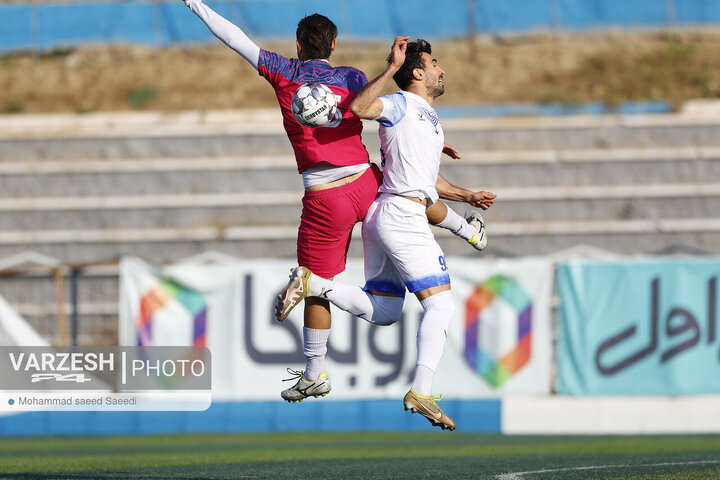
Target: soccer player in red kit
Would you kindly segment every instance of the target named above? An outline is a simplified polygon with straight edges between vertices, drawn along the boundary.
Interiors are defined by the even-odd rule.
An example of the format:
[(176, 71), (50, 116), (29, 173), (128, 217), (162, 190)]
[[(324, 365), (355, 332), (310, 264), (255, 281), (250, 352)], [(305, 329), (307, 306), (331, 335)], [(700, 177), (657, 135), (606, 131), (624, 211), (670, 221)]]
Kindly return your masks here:
[[(359, 90), (368, 83), (366, 74), (352, 67), (332, 67), (328, 60), (337, 43), (337, 26), (324, 15), (314, 14), (300, 19), (296, 33), (297, 60), (259, 48), (242, 30), (213, 11), (199, 0), (183, 0), (186, 4), (208, 27), (214, 35), (246, 59), (274, 88), (283, 117), (283, 124), (293, 149), (305, 189), (302, 201), (303, 207), (297, 242), (298, 264), (325, 278), (331, 278), (344, 271), (352, 230), (355, 224), (362, 221), (382, 182), (382, 175), (377, 167), (369, 162), (369, 156), (361, 140), (362, 122), (348, 108)], [(305, 300), (303, 339), (306, 367), (304, 372), (296, 372), (297, 384), (281, 393), (287, 401), (300, 401), (309, 396), (320, 396), (329, 393), (330, 382), (325, 371), (325, 357), (331, 324), (329, 304), (324, 298), (310, 297)], [(338, 99), (337, 116), (324, 126), (317, 128), (304, 127), (295, 120), (291, 108), (291, 97), (301, 84), (319, 82), (330, 88)], [(435, 212), (428, 211), (431, 222), (450, 230), (469, 241), (484, 227), (480, 222), (470, 224), (439, 201)], [(481, 207), (489, 200), (486, 192), (472, 192), (454, 186), (442, 179), (442, 188), (437, 188), (441, 198), (466, 202)], [(447, 146), (446, 153), (457, 157), (457, 151)], [(280, 312), (277, 319), (284, 320), (285, 316)]]

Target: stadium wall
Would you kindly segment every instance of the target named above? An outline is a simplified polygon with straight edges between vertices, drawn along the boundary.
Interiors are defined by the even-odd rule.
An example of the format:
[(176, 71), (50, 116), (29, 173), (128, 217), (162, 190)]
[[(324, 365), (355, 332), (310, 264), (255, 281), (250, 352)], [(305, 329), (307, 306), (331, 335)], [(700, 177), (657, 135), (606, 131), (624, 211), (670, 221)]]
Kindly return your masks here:
[[(120, 435), (186, 433), (238, 433), (304, 431), (429, 431), (438, 430), (417, 415), (404, 414), (400, 400), (326, 401), (312, 399), (300, 404), (290, 404), (281, 401), (263, 402), (216, 402), (205, 412), (70, 412), (44, 411), (15, 414), (0, 417), (0, 435), (19, 436), (42, 435)], [(443, 407), (452, 412), (454, 417), (466, 432), (500, 433), (501, 429), (501, 401), (496, 399), (443, 401)]]
[[(439, 430), (416, 415), (403, 414), (399, 400), (344, 401), (315, 401), (311, 399), (297, 406), (281, 402), (216, 402), (205, 412), (68, 412), (46, 411), (0, 416), (0, 435), (13, 436), (56, 435), (123, 435), (189, 433), (248, 433), (302, 431), (399, 431), (431, 432)], [(580, 434), (584, 435), (720, 433), (719, 395), (676, 397), (610, 397), (576, 398), (564, 396), (517, 396), (498, 399), (443, 401), (443, 408), (456, 419), (460, 432), (519, 434)]]
[[(560, 270), (575, 274), (571, 290), (580, 297), (568, 297), (565, 288), (558, 288), (562, 303), (585, 305), (604, 321), (601, 333), (573, 343), (592, 358), (598, 344), (607, 344), (606, 337), (629, 325), (638, 330), (641, 341), (622, 346), (620, 341), (612, 341), (614, 347), (622, 347), (614, 358), (635, 352), (649, 329), (634, 323), (639, 319), (662, 318), (665, 328), (651, 329), (660, 336), (652, 345), (661, 347), (659, 353), (655, 348), (624, 374), (632, 381), (625, 384), (621, 375), (613, 384), (626, 385), (615, 396), (599, 395), (522, 394), (515, 392), (476, 397), (442, 401), (444, 410), (456, 419), (463, 432), (522, 434), (649, 434), (716, 433), (720, 431), (719, 389), (713, 387), (710, 394), (698, 394), (717, 381), (716, 276), (720, 264), (716, 259), (706, 258), (699, 260), (673, 260), (573, 261), (560, 264)], [(257, 401), (227, 401), (214, 394), (217, 400), (205, 412), (101, 412), (38, 411), (25, 413), (7, 413), (0, 417), (0, 435), (123, 435), (177, 433), (237, 433), (303, 431), (433, 431), (432, 427), (422, 419), (402, 412), (398, 394), (372, 399), (354, 400), (364, 394), (346, 386), (328, 399), (306, 401), (299, 405), (292, 405), (276, 400), (278, 387), (272, 381), (264, 398)], [(253, 377), (261, 365), (242, 371), (242, 385), (251, 385), (257, 394), (266, 375)], [(578, 383), (586, 384), (593, 366), (583, 367), (582, 357), (569, 362), (558, 362), (559, 370), (570, 368), (585, 372)], [(624, 274), (629, 283), (645, 286), (651, 279), (658, 291), (639, 293), (615, 278), (626, 269), (632, 269), (632, 275)], [(670, 391), (686, 392), (682, 395), (647, 394), (662, 391), (642, 385), (642, 378), (660, 379)], [(606, 306), (617, 306), (627, 313), (606, 312), (586, 300), (607, 299)], [(263, 261), (261, 270), (273, 278), (278, 276), (270, 262)], [(0, 396), (0, 403), (12, 405), (12, 398), (18, 393), (5, 391)], [(696, 374), (704, 381), (699, 387), (684, 383)], [(359, 275), (359, 262), (349, 262), (349, 273)], [(679, 352), (678, 345), (683, 347), (682, 354), (672, 360), (660, 353)], [(561, 324), (571, 322), (574, 316), (563, 310)], [(480, 266), (467, 262), (469, 269), (483, 277)], [(623, 321), (616, 325), (610, 322), (611, 317), (624, 317)], [(175, 278), (181, 277), (177, 264), (171, 269)], [(453, 357), (453, 348), (449, 348), (444, 357), (445, 361)], [(202, 277), (196, 269), (189, 268), (195, 279)], [(228, 357), (217, 350), (214, 354), (218, 359)], [(457, 281), (454, 290), (462, 290), (462, 281)], [(526, 258), (518, 267), (530, 268)], [(223, 327), (223, 336), (231, 335), (230, 329)], [(507, 272), (511, 265), (503, 261), (502, 268)], [(490, 269), (492, 263), (485, 260), (482, 267)], [(569, 339), (562, 333), (559, 344)], [(211, 277), (218, 278), (218, 271), (213, 269)], [(624, 293), (635, 299), (627, 303)], [(364, 371), (373, 363), (365, 360)], [(139, 266), (125, 262), (126, 268)], [(685, 341), (677, 344), (677, 334)], [(604, 388), (604, 392), (612, 391), (611, 385)], [(446, 385), (440, 390), (450, 393)], [(455, 271), (462, 278), (462, 269)]]
[[(518, 3), (492, 0), (415, 0), (412, 8), (400, 8), (402, 4), (391, 0), (345, 1), (235, 0), (231, 1), (208, 1), (210, 6), (245, 30), (253, 38), (289, 37), (295, 31), (297, 20), (307, 14), (319, 12), (335, 20), (343, 37), (361, 40), (385, 40), (397, 34), (412, 34), (437, 39), (459, 38), (475, 34), (493, 34), (548, 29), (578, 30), (617, 27), (664, 28), (670, 26), (720, 24), (720, 0), (636, 0), (629, 2), (622, 0), (524, 0), (520, 9)], [(127, 42), (160, 46), (180, 42), (196, 43), (213, 41), (213, 37), (204, 25), (179, 2), (111, 1), (97, 2), (10, 4), (0, 5), (0, 51), (41, 50), (85, 43)]]

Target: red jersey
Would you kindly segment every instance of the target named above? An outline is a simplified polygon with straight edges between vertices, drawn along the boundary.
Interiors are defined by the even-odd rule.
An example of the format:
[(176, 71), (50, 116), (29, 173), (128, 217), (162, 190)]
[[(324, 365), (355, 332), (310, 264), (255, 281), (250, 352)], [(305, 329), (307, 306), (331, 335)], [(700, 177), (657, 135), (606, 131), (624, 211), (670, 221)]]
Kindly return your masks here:
[[(289, 59), (278, 54), (261, 49), (258, 62), (258, 71), (274, 88), (283, 116), (283, 124), (295, 153), (299, 173), (320, 162), (325, 162), (338, 166), (347, 166), (368, 163), (370, 158), (361, 140), (362, 121), (350, 112), (349, 107), (356, 94), (367, 82), (367, 77), (363, 72), (351, 67), (332, 67), (327, 61), (318, 59), (305, 61)], [(317, 82), (328, 86), (339, 99), (338, 110), (343, 119), (334, 127), (327, 126), (311, 128), (302, 126), (294, 117), (291, 108), (292, 96), (300, 85), (312, 82)]]

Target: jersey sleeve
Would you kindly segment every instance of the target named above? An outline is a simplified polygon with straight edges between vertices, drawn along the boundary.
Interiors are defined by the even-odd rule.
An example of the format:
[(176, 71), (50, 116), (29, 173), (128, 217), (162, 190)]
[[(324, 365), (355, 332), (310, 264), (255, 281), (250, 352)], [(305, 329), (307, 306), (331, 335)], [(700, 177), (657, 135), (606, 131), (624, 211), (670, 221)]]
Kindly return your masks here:
[(291, 60), (276, 53), (261, 49), (260, 48), (258, 63), (258, 73), (269, 81), (273, 85), (277, 85), (280, 80), (289, 78), (289, 73), (292, 68), (292, 62)]
[(357, 92), (363, 88), (368, 82), (367, 76), (362, 71), (354, 69), (353, 75), (348, 76), (348, 84), (347, 86), (350, 91)]
[(186, 4), (206, 25), (211, 32), (219, 39), (229, 47), (245, 58), (254, 68), (258, 69), (258, 61), (260, 49), (241, 29), (224, 18), (205, 5), (201, 0), (187, 0)]
[(383, 104), (383, 109), (380, 115), (375, 119), (381, 124), (386, 127), (391, 127), (395, 125), (405, 117), (407, 110), (407, 99), (400, 93), (396, 93), (378, 98)]

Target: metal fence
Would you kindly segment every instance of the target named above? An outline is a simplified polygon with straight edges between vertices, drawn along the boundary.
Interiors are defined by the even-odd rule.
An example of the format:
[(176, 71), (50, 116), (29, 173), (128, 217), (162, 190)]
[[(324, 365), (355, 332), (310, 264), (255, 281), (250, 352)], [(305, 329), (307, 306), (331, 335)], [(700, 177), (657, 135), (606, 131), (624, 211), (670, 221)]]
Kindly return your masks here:
[(109, 262), (105, 264), (84, 265), (22, 266), (0, 270), (0, 293), (17, 312), (50, 343), (58, 346), (81, 345), (117, 345), (118, 303), (118, 280), (117, 265)]

